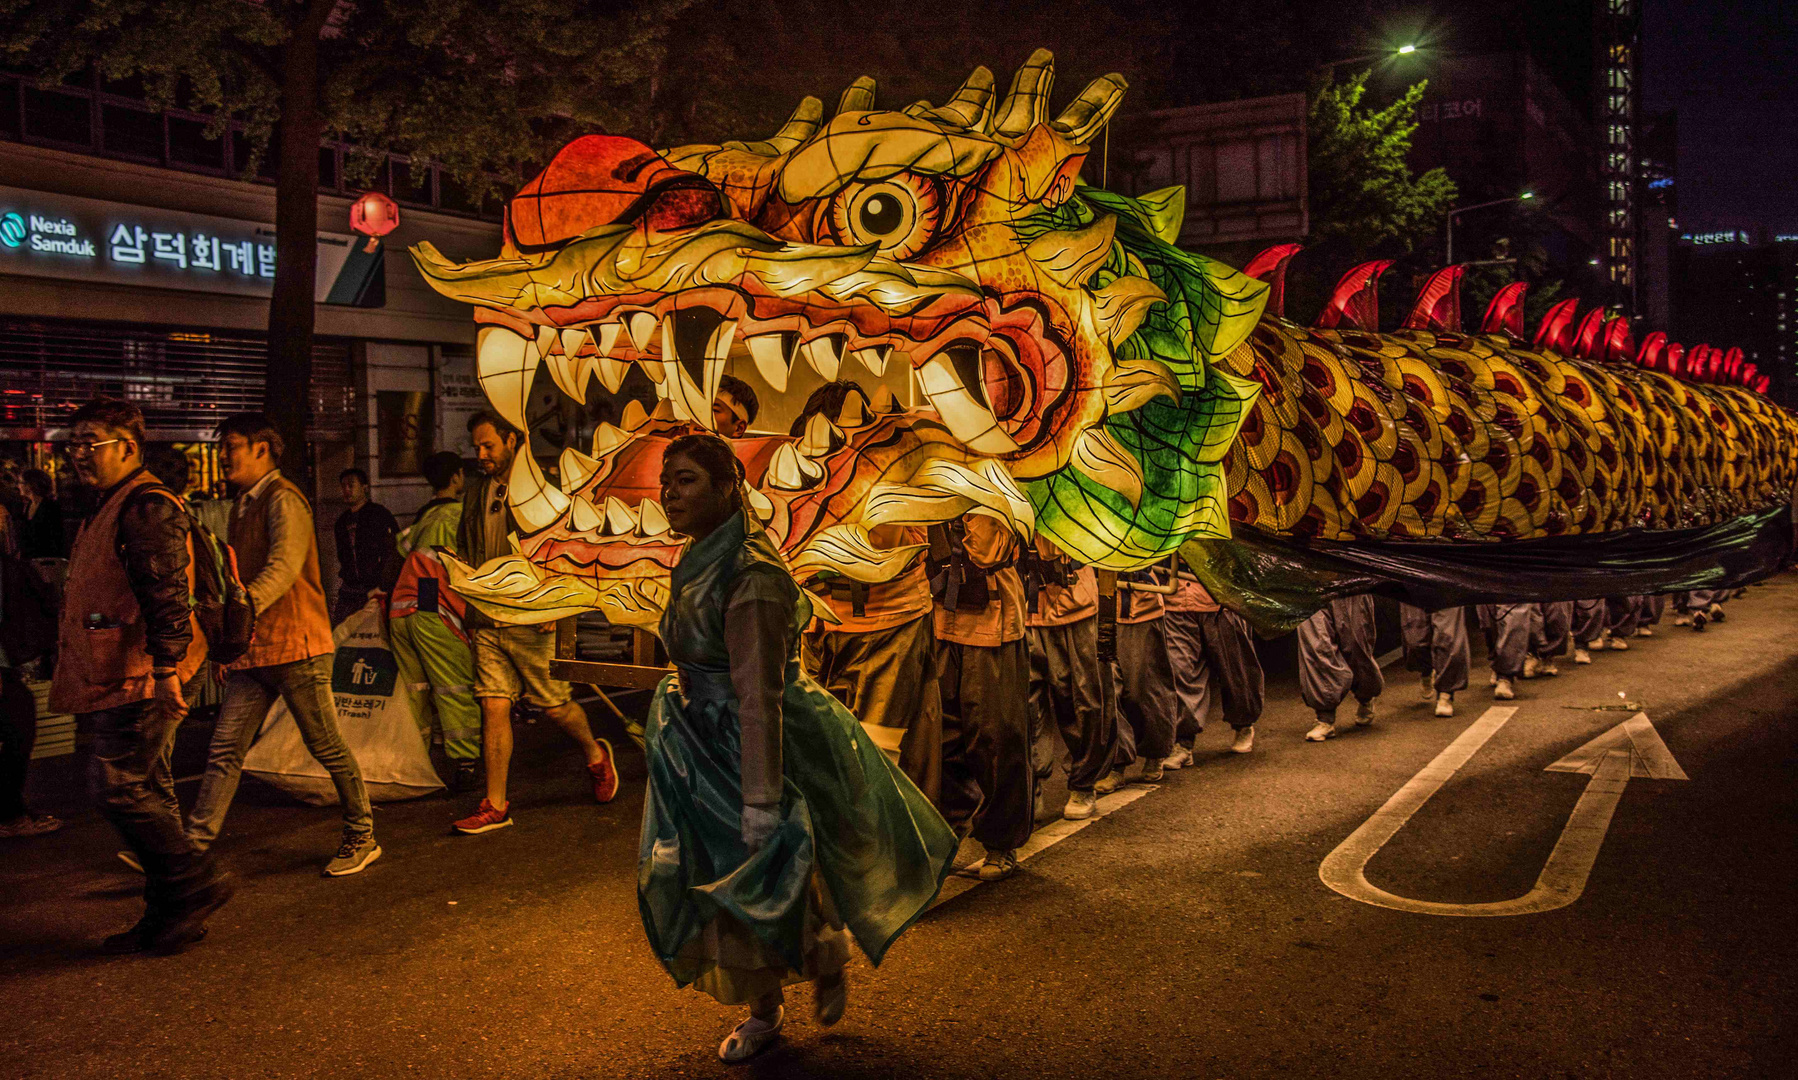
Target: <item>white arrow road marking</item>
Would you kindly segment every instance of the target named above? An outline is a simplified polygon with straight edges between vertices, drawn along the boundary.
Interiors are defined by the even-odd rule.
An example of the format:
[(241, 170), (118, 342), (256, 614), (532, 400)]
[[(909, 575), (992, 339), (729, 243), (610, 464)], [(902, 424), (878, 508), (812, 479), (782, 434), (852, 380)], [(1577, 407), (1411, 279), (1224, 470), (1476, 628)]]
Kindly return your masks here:
[(1530, 893), (1507, 901), (1469, 904), (1440, 903), (1402, 897), (1370, 885), (1364, 874), (1367, 863), (1450, 778), (1518, 711), (1515, 707), (1493, 707), (1486, 712), (1324, 859), (1318, 875), (1334, 891), (1364, 903), (1413, 913), (1466, 917), (1486, 917), (1541, 913), (1569, 905), (1581, 896), (1617, 805), (1631, 777), (1686, 780), (1686, 776), (1642, 712), (1547, 767), (1546, 771), (1586, 773), (1591, 777)]

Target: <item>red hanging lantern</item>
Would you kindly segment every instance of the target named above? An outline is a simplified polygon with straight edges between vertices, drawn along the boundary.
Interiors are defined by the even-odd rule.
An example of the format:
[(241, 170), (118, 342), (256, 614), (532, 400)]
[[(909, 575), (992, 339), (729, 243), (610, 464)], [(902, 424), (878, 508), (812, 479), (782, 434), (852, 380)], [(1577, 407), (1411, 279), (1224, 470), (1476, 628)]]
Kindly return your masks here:
[(350, 226), (355, 232), (372, 237), (385, 236), (396, 228), (399, 221), (399, 208), (393, 200), (380, 192), (370, 191), (360, 196), (350, 207)]

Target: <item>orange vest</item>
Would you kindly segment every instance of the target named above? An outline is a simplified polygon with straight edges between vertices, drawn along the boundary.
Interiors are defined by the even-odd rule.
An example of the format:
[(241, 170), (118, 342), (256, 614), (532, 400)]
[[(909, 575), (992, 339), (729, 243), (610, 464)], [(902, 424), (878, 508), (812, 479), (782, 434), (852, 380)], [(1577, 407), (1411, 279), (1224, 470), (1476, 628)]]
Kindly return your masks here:
[[(72, 551), (59, 626), (59, 653), (48, 706), (57, 713), (90, 713), (147, 700), (155, 693), (144, 619), (117, 551), (119, 517), (127, 501), (140, 488), (158, 482), (148, 471), (141, 471), (120, 485), (79, 532)], [(203, 637), (191, 614), (188, 621), (193, 636), (186, 653), (176, 668), (183, 684), (192, 678), (207, 654)], [(189, 535), (187, 577), (190, 594), (193, 586), (192, 539)], [(91, 615), (100, 615), (98, 628), (88, 628)]]
[[(302, 569), (289, 590), (256, 616), (255, 634), (248, 652), (229, 667), (234, 670), (290, 663), (334, 652), (334, 645), (318, 560), (316, 537), (310, 541)], [(229, 526), (229, 541), (236, 554), (240, 577), (249, 584), (268, 562), (270, 551), (269, 505), (277, 491), (289, 490), (304, 500), (302, 491), (284, 477), (277, 477), (258, 495), (233, 508)]]

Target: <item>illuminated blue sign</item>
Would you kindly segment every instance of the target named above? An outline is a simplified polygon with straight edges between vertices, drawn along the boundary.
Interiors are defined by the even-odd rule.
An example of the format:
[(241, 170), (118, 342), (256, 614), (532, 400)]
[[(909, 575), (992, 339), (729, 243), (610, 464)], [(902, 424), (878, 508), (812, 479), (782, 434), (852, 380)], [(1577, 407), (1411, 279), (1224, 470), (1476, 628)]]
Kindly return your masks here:
[[(44, 277), (260, 297), (271, 296), (276, 264), (275, 229), (265, 224), (0, 186), (0, 275)], [(363, 241), (353, 235), (318, 232), (318, 264), (315, 299), (325, 301), (348, 263), (356, 274), (366, 274), (365, 259), (350, 257)]]
[(1673, 187), (1675, 181), (1671, 178), (1661, 178), (1659, 179), (1651, 180), (1647, 185), (1650, 190), (1660, 190)]

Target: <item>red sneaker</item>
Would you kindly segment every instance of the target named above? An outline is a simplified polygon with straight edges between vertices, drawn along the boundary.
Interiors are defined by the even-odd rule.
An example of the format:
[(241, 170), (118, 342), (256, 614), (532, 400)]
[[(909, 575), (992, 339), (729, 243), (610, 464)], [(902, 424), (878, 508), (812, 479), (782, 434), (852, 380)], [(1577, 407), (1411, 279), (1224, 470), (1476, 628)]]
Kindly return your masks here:
[(507, 809), (495, 809), (488, 799), (483, 798), (477, 810), (473, 815), (454, 822), (452, 827), (455, 832), (467, 835), (479, 834), (511, 826), (513, 821), (509, 813), (509, 804)]
[(600, 760), (587, 766), (593, 785), (594, 798), (601, 804), (608, 803), (614, 799), (618, 791), (619, 783), (612, 747), (607, 740), (601, 739), (597, 742), (603, 755)]

